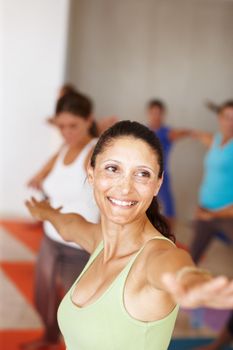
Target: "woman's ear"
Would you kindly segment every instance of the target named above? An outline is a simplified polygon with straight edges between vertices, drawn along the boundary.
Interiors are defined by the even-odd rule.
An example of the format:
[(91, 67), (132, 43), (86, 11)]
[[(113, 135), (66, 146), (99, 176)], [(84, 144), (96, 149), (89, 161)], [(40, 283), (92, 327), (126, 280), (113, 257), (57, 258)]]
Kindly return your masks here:
[(94, 179), (94, 171), (93, 167), (89, 164), (87, 168), (87, 174), (88, 180), (91, 186), (93, 185)]
[(46, 123), (48, 123), (50, 125), (55, 125), (56, 127), (56, 123), (55, 116), (51, 116), (53, 117), (46, 118)]
[(154, 196), (158, 196), (157, 195), (162, 185), (163, 181), (164, 171), (162, 175), (160, 179), (159, 177), (157, 184)]

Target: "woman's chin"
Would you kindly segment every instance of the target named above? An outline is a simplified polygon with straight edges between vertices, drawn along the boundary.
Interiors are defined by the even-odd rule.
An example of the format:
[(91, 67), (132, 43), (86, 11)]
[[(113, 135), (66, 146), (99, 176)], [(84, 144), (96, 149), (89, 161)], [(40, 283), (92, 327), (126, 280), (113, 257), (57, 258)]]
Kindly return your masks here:
[(106, 216), (105, 214), (105, 219), (106, 217), (107, 221), (113, 223), (111, 224), (120, 225), (126, 225), (132, 222), (135, 218), (132, 216), (129, 217), (127, 214), (127, 218), (125, 215), (119, 215), (107, 214)]

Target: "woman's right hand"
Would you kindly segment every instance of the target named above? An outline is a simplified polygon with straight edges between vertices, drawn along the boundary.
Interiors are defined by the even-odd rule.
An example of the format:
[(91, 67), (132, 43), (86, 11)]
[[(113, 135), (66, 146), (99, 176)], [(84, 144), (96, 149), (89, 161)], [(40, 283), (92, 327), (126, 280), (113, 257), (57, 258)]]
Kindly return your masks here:
[[(176, 303), (185, 308), (191, 308), (206, 307), (218, 309), (232, 309), (233, 305), (233, 280), (229, 280), (226, 276), (219, 276), (212, 278), (204, 273), (196, 274), (192, 272), (193, 268), (191, 269), (190, 274), (186, 273), (184, 278), (178, 278), (178, 274), (172, 274), (170, 273), (163, 276), (163, 281), (172, 297)], [(195, 271), (203, 271), (198, 269)], [(191, 278), (190, 281), (186, 278)]]
[(40, 177), (42, 176), (37, 176), (39, 175), (35, 176), (28, 181), (27, 186), (32, 188), (36, 190), (42, 190), (42, 186), (43, 178)]
[(210, 132), (205, 132), (197, 130), (192, 130), (189, 135), (191, 137), (196, 140), (200, 141), (202, 144), (208, 148), (211, 147), (213, 140), (213, 134), (209, 133)]
[(31, 199), (26, 201), (25, 204), (33, 218), (42, 221), (47, 219), (49, 212), (58, 213), (59, 213), (62, 208), (63, 207), (56, 208), (56, 209), (51, 206), (49, 201), (47, 200), (38, 201), (33, 197), (31, 197)]
[(42, 221), (47, 221), (51, 223), (62, 238), (66, 241), (70, 242), (74, 242), (80, 245), (84, 249), (90, 253), (92, 253), (101, 239), (101, 232), (98, 224), (94, 224), (87, 221), (85, 218), (78, 214), (74, 213), (61, 213), (60, 211), (62, 207), (57, 208), (53, 208), (50, 204), (48, 200), (39, 201), (32, 197), (31, 199), (26, 201), (25, 204), (33, 218)]

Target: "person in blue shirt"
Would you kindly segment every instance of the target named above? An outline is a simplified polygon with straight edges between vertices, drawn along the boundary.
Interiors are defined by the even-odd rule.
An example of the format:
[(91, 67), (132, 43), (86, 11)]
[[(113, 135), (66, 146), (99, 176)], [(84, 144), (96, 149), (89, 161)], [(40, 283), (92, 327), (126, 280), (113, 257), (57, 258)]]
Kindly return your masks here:
[(228, 236), (230, 241), (233, 242), (233, 100), (223, 103), (219, 108), (218, 114), (219, 130), (216, 134), (207, 133), (199, 131), (193, 132), (193, 136), (207, 146), (208, 150), (204, 162), (204, 173), (199, 192), (199, 206), (197, 210), (194, 228), (194, 237), (190, 248), (191, 254), (195, 262), (198, 263), (214, 237), (219, 232), (223, 233)]
[(159, 201), (162, 206), (163, 213), (167, 218), (173, 226), (176, 213), (175, 212), (175, 206), (171, 183), (169, 165), (169, 159), (171, 150), (175, 141), (179, 140), (182, 138), (190, 135), (192, 131), (185, 129), (175, 129), (165, 124), (166, 116), (166, 107), (165, 103), (161, 100), (157, 99), (153, 99), (148, 102), (147, 107), (147, 123), (150, 129), (153, 130), (156, 135), (159, 139), (163, 149), (164, 163), (164, 168), (163, 183), (160, 189), (158, 196)]
[[(199, 194), (199, 206), (197, 211), (194, 229), (194, 238), (190, 248), (191, 255), (195, 262), (198, 263), (209, 246), (211, 242), (217, 233), (222, 232), (229, 238), (229, 242), (233, 243), (233, 100), (224, 103), (219, 107), (213, 104), (208, 105), (213, 111), (218, 113), (219, 131), (214, 135), (203, 132), (196, 132), (192, 135), (209, 148), (205, 158), (204, 165), (204, 174)], [(219, 350), (229, 343), (233, 340), (233, 310), (226, 325), (222, 330), (216, 340), (210, 344), (200, 347), (195, 350)]]

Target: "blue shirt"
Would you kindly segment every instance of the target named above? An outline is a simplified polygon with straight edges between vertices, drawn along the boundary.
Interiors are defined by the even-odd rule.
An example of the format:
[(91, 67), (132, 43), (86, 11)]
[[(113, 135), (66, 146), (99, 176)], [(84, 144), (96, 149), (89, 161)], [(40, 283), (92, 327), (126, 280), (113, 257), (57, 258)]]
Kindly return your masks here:
[(217, 210), (222, 208), (233, 204), (233, 139), (226, 143), (225, 145), (221, 146), (222, 137), (221, 134), (216, 134), (214, 138), (213, 143), (209, 151), (207, 152), (204, 163), (204, 175), (199, 194), (199, 202), (201, 206), (207, 209), (212, 210)]
[(158, 129), (154, 131), (156, 136), (158, 137), (160, 142), (162, 146), (163, 151), (164, 165), (165, 174), (170, 172), (168, 170), (169, 167), (168, 162), (170, 153), (172, 146), (172, 142), (169, 138), (169, 134), (171, 130), (171, 128), (166, 126), (163, 126)]

